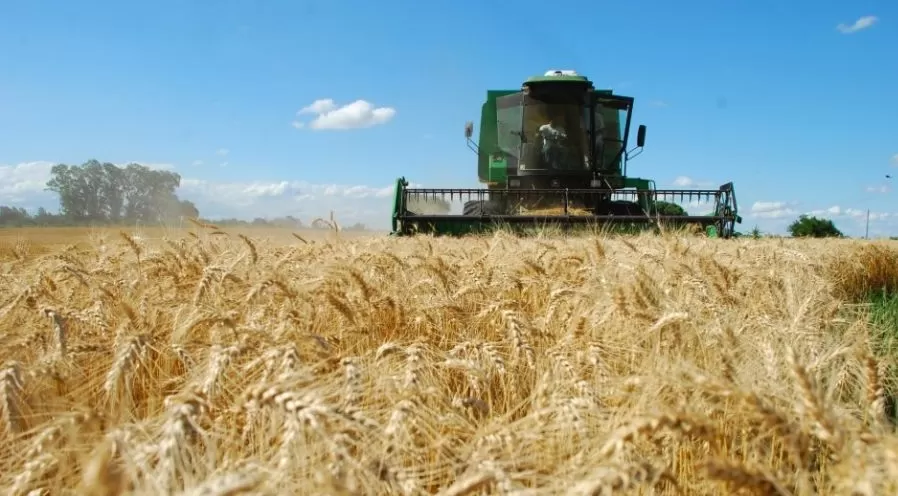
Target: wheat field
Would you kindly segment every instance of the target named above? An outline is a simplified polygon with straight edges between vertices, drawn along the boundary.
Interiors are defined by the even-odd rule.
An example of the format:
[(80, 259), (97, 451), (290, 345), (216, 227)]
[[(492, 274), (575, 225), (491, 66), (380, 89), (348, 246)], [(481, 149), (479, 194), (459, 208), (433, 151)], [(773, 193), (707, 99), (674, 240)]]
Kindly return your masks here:
[(503, 233), (468, 239), (370, 237), (274, 240), (199, 228), (191, 235), (151, 242), (125, 233), (102, 233), (87, 242), (40, 251), (24, 242), (8, 245), (0, 259), (0, 488), (9, 495), (215, 494), (585, 495), (604, 494), (690, 494), (873, 495), (898, 494), (898, 439), (886, 411), (890, 358), (873, 353), (872, 330), (854, 294), (873, 277), (889, 277), (889, 263), (898, 260), (891, 247), (858, 241), (718, 240), (676, 235), (605, 238), (599, 236), (517, 238)]

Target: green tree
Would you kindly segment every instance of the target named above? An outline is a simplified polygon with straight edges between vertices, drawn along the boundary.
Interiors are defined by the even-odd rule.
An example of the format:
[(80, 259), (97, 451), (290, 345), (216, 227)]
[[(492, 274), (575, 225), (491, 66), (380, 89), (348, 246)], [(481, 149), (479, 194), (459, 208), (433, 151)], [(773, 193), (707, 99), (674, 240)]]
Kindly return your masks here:
[(655, 210), (657, 214), (664, 216), (684, 216), (688, 215), (687, 211), (681, 206), (677, 204), (669, 202), (663, 201), (655, 201)]
[(199, 211), (192, 202), (179, 199), (175, 193), (180, 184), (181, 176), (175, 172), (151, 169), (139, 164), (129, 164), (123, 169), (112, 164), (91, 160), (79, 166), (57, 164), (51, 170), (51, 178), (46, 184), (48, 190), (59, 194), (60, 214), (71, 221), (113, 223), (121, 221), (150, 223), (172, 221), (181, 216), (199, 217)]
[(5, 226), (22, 226), (28, 224), (30, 221), (30, 217), (27, 211), (23, 208), (18, 207), (0, 206), (0, 225)]
[(801, 215), (798, 219), (792, 222), (788, 227), (790, 234), (794, 237), (813, 237), (817, 238), (828, 237), (844, 237), (843, 233), (838, 229), (830, 219), (821, 219), (813, 216)]

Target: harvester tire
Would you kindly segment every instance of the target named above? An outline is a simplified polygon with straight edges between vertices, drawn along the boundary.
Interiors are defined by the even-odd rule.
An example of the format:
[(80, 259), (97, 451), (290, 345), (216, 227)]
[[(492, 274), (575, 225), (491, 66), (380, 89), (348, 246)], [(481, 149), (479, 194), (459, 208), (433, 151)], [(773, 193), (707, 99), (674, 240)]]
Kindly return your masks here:
[(643, 209), (636, 202), (621, 200), (611, 201), (610, 212), (613, 215), (644, 215), (645, 213)]

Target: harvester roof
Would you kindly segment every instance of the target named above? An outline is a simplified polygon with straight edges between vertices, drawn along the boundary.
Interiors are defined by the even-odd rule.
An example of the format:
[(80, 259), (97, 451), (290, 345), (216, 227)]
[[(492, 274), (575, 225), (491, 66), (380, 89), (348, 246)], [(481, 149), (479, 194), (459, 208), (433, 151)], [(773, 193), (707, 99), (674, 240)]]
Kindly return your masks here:
[(550, 70), (539, 76), (533, 76), (527, 79), (524, 83), (549, 82), (559, 82), (564, 81), (581, 82), (590, 82), (588, 78), (580, 75), (575, 70)]

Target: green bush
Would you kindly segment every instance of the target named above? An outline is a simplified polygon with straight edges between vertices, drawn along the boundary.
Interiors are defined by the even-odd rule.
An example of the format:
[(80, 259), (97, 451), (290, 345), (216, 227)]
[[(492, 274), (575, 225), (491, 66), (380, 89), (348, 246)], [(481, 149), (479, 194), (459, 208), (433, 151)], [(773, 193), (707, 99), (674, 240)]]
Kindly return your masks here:
[(831, 219), (822, 219), (812, 216), (802, 215), (787, 228), (793, 237), (813, 237), (817, 238), (828, 237), (844, 237), (843, 233), (835, 226)]

